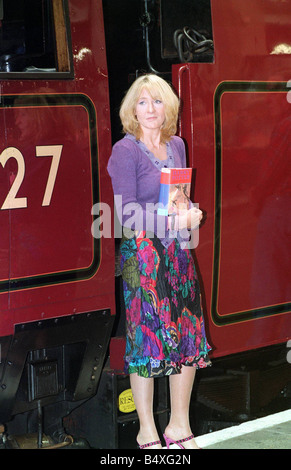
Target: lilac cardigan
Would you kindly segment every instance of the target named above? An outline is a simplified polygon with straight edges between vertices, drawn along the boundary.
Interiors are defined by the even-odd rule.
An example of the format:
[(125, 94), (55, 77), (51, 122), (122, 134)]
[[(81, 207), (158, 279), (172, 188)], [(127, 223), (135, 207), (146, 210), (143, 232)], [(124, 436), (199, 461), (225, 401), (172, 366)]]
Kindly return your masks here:
[(164, 246), (168, 246), (172, 241), (168, 229), (168, 217), (157, 215), (156, 210), (146, 211), (146, 203), (158, 204), (159, 195), (161, 167), (177, 167), (181, 168), (186, 166), (186, 158), (184, 142), (179, 136), (173, 136), (167, 144), (167, 160), (162, 160), (156, 159), (143, 143), (130, 134), (126, 134), (124, 138), (119, 141), (113, 146), (112, 153), (108, 163), (107, 169), (112, 180), (112, 184), (115, 198), (115, 206), (118, 218), (122, 226), (138, 230), (149, 230), (155, 233), (160, 239)]

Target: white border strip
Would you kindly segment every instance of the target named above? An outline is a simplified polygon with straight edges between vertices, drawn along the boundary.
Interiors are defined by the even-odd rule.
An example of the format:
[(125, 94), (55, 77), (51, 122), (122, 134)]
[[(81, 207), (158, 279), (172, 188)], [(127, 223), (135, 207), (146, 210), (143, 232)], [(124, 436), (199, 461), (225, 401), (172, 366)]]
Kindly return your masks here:
[(243, 423), (239, 425), (227, 428), (200, 436), (198, 436), (195, 439), (198, 446), (203, 447), (211, 445), (219, 442), (238, 437), (242, 435), (254, 432), (286, 422), (291, 421), (291, 410), (288, 410), (260, 418)]

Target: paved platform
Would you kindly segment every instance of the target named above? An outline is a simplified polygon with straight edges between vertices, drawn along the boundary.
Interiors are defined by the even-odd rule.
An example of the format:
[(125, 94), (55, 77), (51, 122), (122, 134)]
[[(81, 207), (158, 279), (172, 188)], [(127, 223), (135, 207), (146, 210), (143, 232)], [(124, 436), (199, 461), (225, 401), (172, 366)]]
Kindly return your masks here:
[(242, 424), (204, 435), (196, 438), (197, 445), (205, 449), (291, 449), (291, 410), (287, 410), (282, 412), (270, 415), (266, 417), (246, 422)]

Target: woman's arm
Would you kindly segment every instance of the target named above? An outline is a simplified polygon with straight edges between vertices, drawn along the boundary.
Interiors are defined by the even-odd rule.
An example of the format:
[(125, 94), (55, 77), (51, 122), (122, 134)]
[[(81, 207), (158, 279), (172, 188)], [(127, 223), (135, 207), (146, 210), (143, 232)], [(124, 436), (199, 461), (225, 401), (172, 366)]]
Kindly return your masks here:
[[(116, 211), (119, 220), (122, 226), (134, 230), (144, 231), (148, 230), (153, 232), (161, 239), (165, 237), (168, 229), (167, 224), (167, 217), (163, 216), (157, 214), (157, 207), (153, 201), (148, 207), (147, 202), (138, 198), (137, 184), (139, 163), (137, 155), (134, 150), (120, 141), (113, 147), (111, 156), (108, 165), (108, 171), (111, 177), (114, 195)], [(147, 184), (152, 184), (150, 176), (147, 181)]]

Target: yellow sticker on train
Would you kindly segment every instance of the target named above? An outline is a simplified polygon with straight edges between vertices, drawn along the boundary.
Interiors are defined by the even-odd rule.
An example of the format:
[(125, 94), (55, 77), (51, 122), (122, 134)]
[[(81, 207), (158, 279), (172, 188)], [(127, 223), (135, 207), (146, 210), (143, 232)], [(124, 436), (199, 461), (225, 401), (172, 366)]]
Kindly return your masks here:
[(118, 406), (120, 411), (124, 413), (129, 413), (135, 410), (136, 409), (135, 406), (133, 397), (131, 389), (126, 389), (119, 395)]

